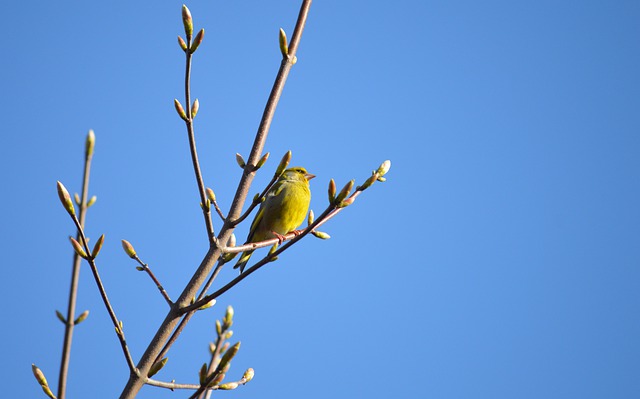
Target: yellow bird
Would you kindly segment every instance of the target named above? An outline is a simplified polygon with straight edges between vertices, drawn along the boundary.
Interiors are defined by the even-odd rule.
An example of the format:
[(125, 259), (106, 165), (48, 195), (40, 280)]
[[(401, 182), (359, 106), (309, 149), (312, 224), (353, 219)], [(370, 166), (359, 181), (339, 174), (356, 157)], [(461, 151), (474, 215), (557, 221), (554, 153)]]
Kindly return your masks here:
[[(309, 181), (316, 176), (309, 174), (304, 167), (294, 167), (286, 170), (267, 193), (253, 221), (247, 238), (246, 243), (258, 242), (277, 237), (281, 242), (284, 235), (293, 231), (300, 226), (306, 217), (311, 197), (309, 186)], [(242, 273), (253, 251), (245, 251), (233, 268), (239, 268)]]

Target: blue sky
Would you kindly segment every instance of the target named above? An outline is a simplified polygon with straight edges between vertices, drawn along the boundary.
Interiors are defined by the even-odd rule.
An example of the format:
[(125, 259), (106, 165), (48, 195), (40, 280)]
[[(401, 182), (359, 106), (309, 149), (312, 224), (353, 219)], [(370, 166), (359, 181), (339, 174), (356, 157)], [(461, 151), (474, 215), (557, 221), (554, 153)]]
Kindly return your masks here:
[[(324, 210), (328, 179), (361, 181), (386, 158), (393, 162), (386, 184), (377, 184), (324, 228), (333, 238), (325, 242), (309, 237), (220, 299), (217, 306), (197, 316), (172, 350), (159, 379), (194, 382), (214, 334), (214, 322), (230, 303), (235, 307), (234, 339), (243, 341), (229, 376), (239, 378), (248, 366), (256, 369), (256, 379), (246, 386), (219, 396), (299, 398), (349, 397), (514, 398), (626, 398), (639, 396), (640, 322), (640, 160), (640, 4), (633, 1), (487, 1), (315, 1), (265, 149), (273, 154), (251, 191), (262, 190), (282, 153), (292, 149), (294, 162), (314, 172), (312, 210)], [(98, 265), (116, 312), (123, 321), (133, 356), (137, 360), (168, 309), (154, 286), (121, 251), (120, 239), (129, 239), (175, 299), (207, 249), (183, 123), (173, 111), (173, 98), (181, 98), (184, 61), (175, 37), (182, 32), (179, 2), (22, 2), (6, 3), (2, 33), (6, 45), (0, 71), (2, 126), (0, 162), (2, 168), (4, 221), (0, 229), (5, 274), (0, 286), (5, 295), (3, 355), (9, 378), (4, 390), (6, 397), (42, 395), (30, 372), (31, 362), (39, 365), (56, 388), (63, 329), (53, 311), (65, 309), (70, 274), (72, 225), (58, 201), (54, 183), (60, 179), (73, 192), (80, 190), (83, 144), (87, 129), (94, 129), (97, 137), (90, 193), (99, 196), (86, 221), (89, 237), (107, 236)], [(241, 172), (233, 160), (236, 152), (247, 155), (279, 63), (278, 28), (292, 32), (300, 3), (289, 1), (191, 2), (195, 25), (207, 32), (194, 60), (192, 94), (201, 101), (195, 129), (205, 180), (227, 210)], [(117, 397), (127, 378), (126, 364), (86, 264), (81, 273), (78, 310), (91, 309), (90, 318), (76, 329), (69, 383), (69, 397)], [(139, 398), (183, 398), (188, 394), (146, 387)], [(239, 240), (247, 234), (247, 225), (238, 228)], [(225, 269), (221, 282), (236, 275)]]

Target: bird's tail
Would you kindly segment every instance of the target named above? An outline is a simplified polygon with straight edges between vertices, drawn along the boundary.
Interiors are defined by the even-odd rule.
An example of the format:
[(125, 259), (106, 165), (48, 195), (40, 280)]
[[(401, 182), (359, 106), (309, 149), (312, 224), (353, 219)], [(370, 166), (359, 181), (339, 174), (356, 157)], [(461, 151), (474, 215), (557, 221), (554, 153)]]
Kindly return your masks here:
[(245, 251), (247, 252), (243, 252), (241, 256), (233, 268), (235, 269), (240, 268), (240, 273), (242, 273), (251, 256), (252, 256), (253, 251)]

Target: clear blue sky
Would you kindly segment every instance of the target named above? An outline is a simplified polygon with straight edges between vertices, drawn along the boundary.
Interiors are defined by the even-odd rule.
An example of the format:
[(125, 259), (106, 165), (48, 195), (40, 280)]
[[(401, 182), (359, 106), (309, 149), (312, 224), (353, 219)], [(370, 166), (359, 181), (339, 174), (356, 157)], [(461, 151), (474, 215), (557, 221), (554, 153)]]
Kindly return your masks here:
[[(333, 237), (327, 242), (310, 237), (223, 297), (216, 307), (196, 317), (169, 355), (169, 363), (158, 378), (193, 383), (214, 333), (214, 321), (229, 303), (237, 309), (233, 337), (243, 343), (229, 376), (239, 378), (247, 366), (256, 369), (255, 380), (234, 392), (214, 395), (242, 398), (420, 398), (640, 398), (640, 76), (640, 4), (636, 1), (315, 1), (294, 66), (265, 147), (275, 160), (291, 148), (294, 161), (318, 176), (312, 183), (312, 209), (325, 208), (327, 180), (363, 179), (386, 158), (394, 162), (386, 183), (375, 186), (324, 229)], [(179, 2), (19, 2), (5, 3), (1, 33), (5, 44), (0, 71), (1, 153), (3, 221), (1, 225), (4, 305), (2, 350), (6, 397), (44, 397), (31, 375), (30, 363), (39, 364), (55, 389), (63, 330), (53, 311), (65, 309), (70, 274), (72, 225), (56, 198), (55, 181), (62, 180), (72, 192), (80, 190), (83, 143), (88, 128), (98, 136), (90, 191), (99, 197), (88, 218), (88, 234), (95, 239), (104, 232), (107, 239), (99, 260), (100, 269), (136, 361), (167, 310), (151, 283), (120, 250), (120, 239), (128, 239), (176, 298), (207, 249), (183, 124), (173, 110), (172, 98), (181, 97), (184, 62), (175, 37), (182, 32)], [(233, 157), (236, 152), (247, 155), (279, 63), (278, 28), (291, 32), (300, 5), (298, 0), (235, 2), (195, 1), (189, 4), (197, 28), (205, 27), (206, 37), (193, 62), (193, 93), (202, 105), (195, 124), (205, 180), (227, 210), (240, 172)], [(128, 376), (116, 337), (85, 264), (82, 271), (78, 309), (91, 309), (89, 319), (76, 330), (68, 398), (116, 398)], [(146, 387), (139, 398), (183, 398), (189, 395)], [(270, 160), (251, 191), (258, 192), (269, 178), (277, 161)], [(227, 269), (220, 278), (225, 281), (235, 276)]]

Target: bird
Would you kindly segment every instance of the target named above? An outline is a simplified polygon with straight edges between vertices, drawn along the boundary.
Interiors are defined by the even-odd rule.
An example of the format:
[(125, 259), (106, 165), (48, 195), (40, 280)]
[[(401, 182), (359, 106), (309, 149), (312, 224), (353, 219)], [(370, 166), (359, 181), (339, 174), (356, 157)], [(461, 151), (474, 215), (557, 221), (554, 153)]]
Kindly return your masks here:
[[(258, 242), (277, 237), (281, 244), (284, 239), (284, 235), (291, 232), (296, 232), (296, 228), (301, 225), (307, 214), (311, 197), (309, 182), (315, 175), (308, 173), (304, 167), (293, 167), (285, 170), (272, 187), (268, 191), (251, 225), (246, 243)], [(243, 252), (233, 269), (239, 268), (241, 274), (254, 251), (253, 250)]]

